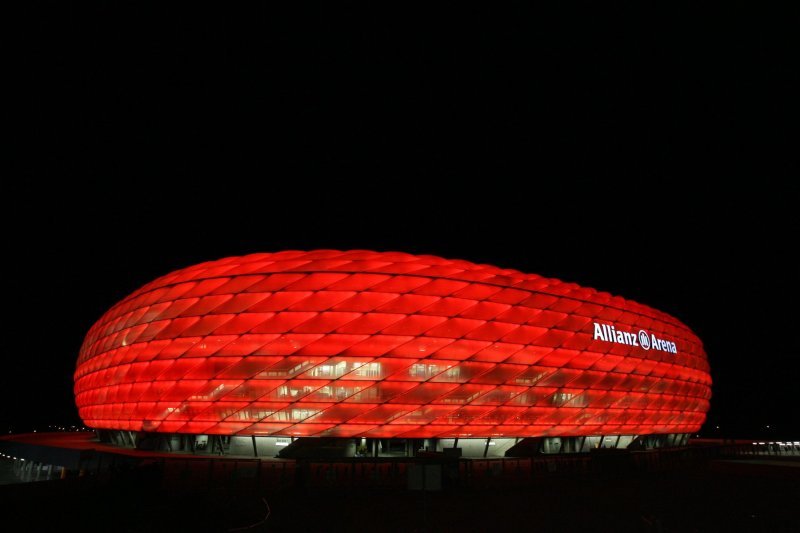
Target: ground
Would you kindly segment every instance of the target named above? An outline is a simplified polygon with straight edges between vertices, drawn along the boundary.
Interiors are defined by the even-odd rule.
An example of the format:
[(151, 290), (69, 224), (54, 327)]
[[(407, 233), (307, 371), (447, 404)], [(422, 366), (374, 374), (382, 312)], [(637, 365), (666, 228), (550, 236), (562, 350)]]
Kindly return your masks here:
[[(800, 531), (800, 469), (791, 460), (786, 468), (741, 463), (714, 461), (701, 467), (664, 473), (578, 476), (544, 476), (523, 488), (457, 489), (433, 493), (370, 489), (278, 490), (263, 493), (226, 489), (203, 488), (195, 491), (163, 491), (151, 476), (138, 474), (103, 485), (80, 479), (0, 486), (0, 497), (5, 523), (27, 531), (63, 531), (66, 525), (85, 531), (229, 531), (238, 527), (257, 524), (246, 531), (347, 531), (372, 530), (405, 532), (424, 531), (485, 531), (507, 529), (535, 531)], [(270, 509), (266, 521), (260, 522)]]

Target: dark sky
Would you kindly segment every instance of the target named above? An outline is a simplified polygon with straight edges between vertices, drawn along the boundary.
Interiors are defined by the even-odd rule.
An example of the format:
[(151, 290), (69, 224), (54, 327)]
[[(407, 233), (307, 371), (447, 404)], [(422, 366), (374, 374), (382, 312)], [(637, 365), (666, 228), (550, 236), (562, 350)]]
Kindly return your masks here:
[(42, 11), (24, 54), (20, 177), (4, 184), (6, 323), (1, 424), (15, 427), (77, 421), (71, 390), (71, 375), (83, 335), (108, 307), (154, 277), (200, 261), (249, 252), (318, 248), (400, 250), (467, 259), (574, 281), (651, 305), (683, 320), (705, 341), (714, 380), (713, 406), (704, 433), (737, 436), (797, 437), (797, 377), (800, 343), (796, 321), (798, 226), (796, 180), (797, 116), (791, 112), (799, 83), (791, 32), (780, 13), (751, 13), (734, 6), (723, 12), (686, 11), (675, 5), (663, 10), (598, 6), (548, 12), (519, 3), (475, 11), (456, 4), (440, 11), (371, 11), (348, 4), (303, 12), (216, 12), (163, 6), (152, 12), (132, 3), (108, 8), (64, 6)]

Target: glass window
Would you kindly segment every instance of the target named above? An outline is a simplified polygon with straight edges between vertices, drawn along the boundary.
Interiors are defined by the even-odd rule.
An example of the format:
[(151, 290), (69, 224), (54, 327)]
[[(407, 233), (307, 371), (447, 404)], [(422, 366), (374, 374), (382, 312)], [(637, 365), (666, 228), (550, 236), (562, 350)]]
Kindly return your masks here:
[(616, 448), (618, 440), (619, 440), (619, 436), (604, 436), (602, 441), (601, 448)]
[(583, 452), (588, 452), (592, 449), (599, 448), (602, 437), (598, 436), (587, 436), (584, 441), (583, 446), (581, 450)]
[(628, 447), (635, 437), (636, 436), (630, 435), (624, 435), (619, 437), (619, 440), (617, 444), (617, 448), (623, 449)]

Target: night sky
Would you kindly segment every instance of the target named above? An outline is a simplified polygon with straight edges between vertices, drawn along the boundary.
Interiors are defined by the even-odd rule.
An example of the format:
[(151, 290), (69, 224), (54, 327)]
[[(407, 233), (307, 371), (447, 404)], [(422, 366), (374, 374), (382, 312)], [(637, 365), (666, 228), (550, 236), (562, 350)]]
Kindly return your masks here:
[(789, 45), (794, 32), (780, 28), (780, 16), (731, 7), (725, 12), (644, 11), (596, 6), (553, 13), (518, 5), (470, 10), (456, 4), (440, 11), (372, 11), (348, 4), (303, 12), (216, 12), (166, 6), (150, 12), (134, 3), (107, 8), (63, 6), (43, 11), (23, 53), (21, 172), (3, 185), (5, 324), (0, 431), (19, 431), (51, 424), (78, 424), (70, 379), (84, 334), (106, 309), (152, 278), (198, 262), (243, 253), (315, 248), (397, 250), (484, 262), (575, 282), (629, 298), (674, 315), (694, 330), (706, 344), (714, 380), (712, 408), (702, 434), (746, 438), (799, 438), (797, 402), (800, 338), (797, 325), (798, 194), (788, 178), (796, 176), (797, 117), (790, 108), (798, 90), (798, 71)]

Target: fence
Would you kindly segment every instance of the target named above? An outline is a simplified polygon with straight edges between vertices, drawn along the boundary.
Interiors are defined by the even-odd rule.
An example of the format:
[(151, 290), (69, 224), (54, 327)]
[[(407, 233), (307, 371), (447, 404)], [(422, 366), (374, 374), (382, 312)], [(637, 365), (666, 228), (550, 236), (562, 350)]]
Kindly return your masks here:
[(493, 458), (475, 459), (432, 457), (266, 460), (242, 458), (181, 456), (138, 459), (120, 457), (111, 461), (94, 460), (82, 463), (76, 475), (89, 483), (99, 483), (122, 477), (151, 479), (166, 489), (192, 490), (210, 488), (225, 488), (264, 491), (276, 491), (297, 488), (308, 490), (322, 490), (351, 488), (376, 489), (404, 489), (411, 486), (410, 465), (436, 465), (437, 487), (447, 488), (460, 487), (480, 489), (498, 487), (521, 487), (552, 476), (583, 475), (621, 476), (634, 472), (658, 472), (683, 468), (696, 468), (716, 459), (740, 459), (770, 457), (800, 457), (800, 442), (762, 442), (740, 443), (712, 443), (681, 448), (666, 448), (648, 451), (600, 450), (587, 454), (544, 455), (527, 458)]
[(162, 472), (162, 486), (173, 488), (201, 488), (221, 485), (267, 491), (300, 488), (308, 490), (372, 488), (379, 489), (406, 489), (408, 482), (410, 465), (440, 465), (442, 488), (464, 487), (477, 489), (499, 487), (519, 487), (553, 476), (578, 475), (624, 475), (631, 472), (656, 472), (692, 466), (719, 456), (719, 451), (712, 453), (704, 449), (682, 448), (643, 452), (628, 452), (548, 456), (528, 458), (451, 459), (429, 458), (404, 458), (400, 459), (364, 458), (330, 460), (274, 461), (193, 458), (160, 460), (157, 466)]

